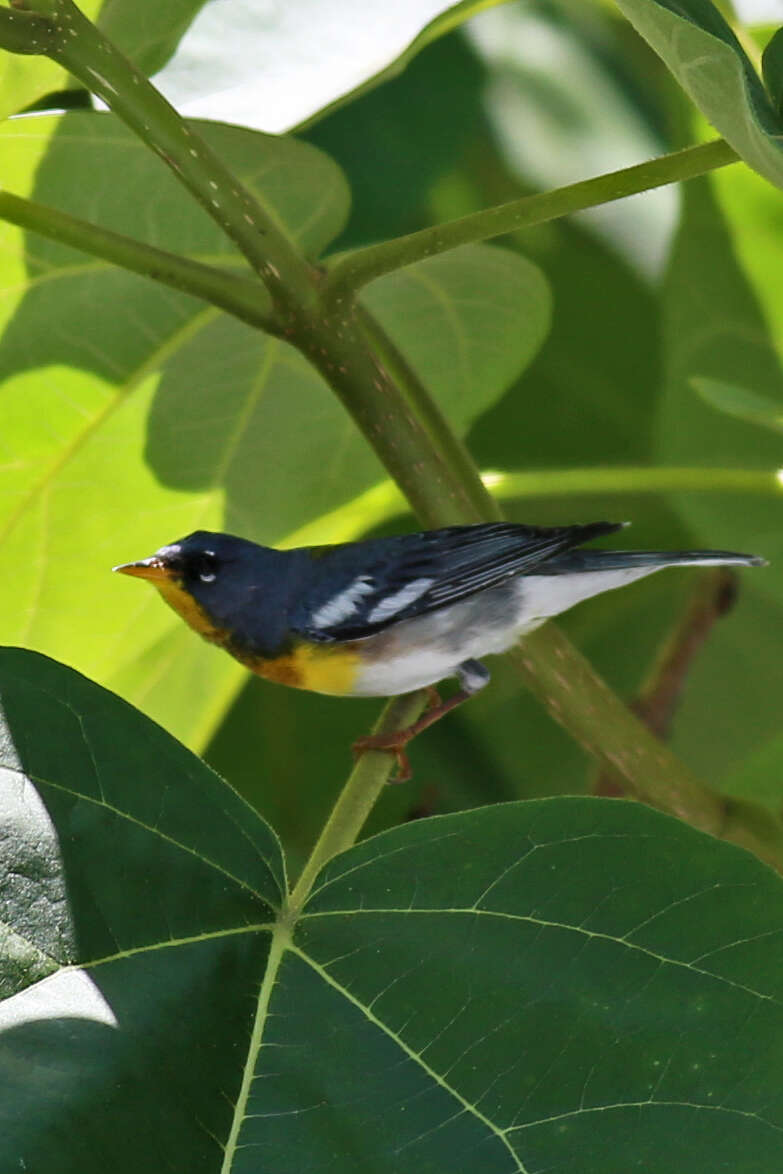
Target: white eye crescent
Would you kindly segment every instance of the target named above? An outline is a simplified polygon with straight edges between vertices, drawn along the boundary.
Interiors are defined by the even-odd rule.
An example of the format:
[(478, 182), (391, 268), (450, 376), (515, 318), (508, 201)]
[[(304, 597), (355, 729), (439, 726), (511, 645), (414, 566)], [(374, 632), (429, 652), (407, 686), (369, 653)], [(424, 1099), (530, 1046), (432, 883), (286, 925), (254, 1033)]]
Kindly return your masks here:
[(204, 572), (199, 575), (200, 580), (205, 583), (209, 583), (215, 581), (217, 575), (213, 572)]

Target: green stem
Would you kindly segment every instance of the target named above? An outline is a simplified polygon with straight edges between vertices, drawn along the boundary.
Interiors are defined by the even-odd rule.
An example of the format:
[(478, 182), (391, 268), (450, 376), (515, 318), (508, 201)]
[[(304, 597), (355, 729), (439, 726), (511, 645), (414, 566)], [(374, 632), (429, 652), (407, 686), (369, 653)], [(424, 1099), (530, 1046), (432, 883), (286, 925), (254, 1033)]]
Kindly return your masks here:
[[(714, 467), (650, 467), (619, 466), (615, 467), (551, 469), (527, 472), (484, 471), (481, 475), (482, 482), (496, 500), (547, 499), (596, 495), (627, 495), (683, 491), (692, 492), (737, 492), (779, 496), (783, 494), (783, 474), (777, 470), (755, 470)], [(316, 518), (286, 537), (284, 546), (313, 545), (324, 541), (341, 542), (359, 539), (371, 528), (386, 522), (408, 509), (408, 503), (395, 482), (387, 480), (373, 486), (344, 505)]]
[(329, 264), (325, 292), (331, 299), (345, 298), (369, 282), (397, 269), (464, 244), (478, 242), (679, 181), (686, 180), (738, 161), (737, 153), (723, 140), (686, 148), (650, 161), (543, 193), (513, 201), (401, 237), (336, 257)]
[[(354, 843), (387, 782), (395, 760), (394, 753), (373, 750), (362, 753), (349, 777), (293, 890), (288, 905), (288, 913), (292, 920), (297, 917), (319, 871), (328, 860)], [(372, 733), (386, 733), (403, 729), (412, 724), (421, 714), (426, 698), (426, 692), (421, 691), (394, 698), (387, 703)]]
[(655, 467), (611, 466), (590, 468), (544, 469), (537, 471), (511, 472), (487, 472), (483, 474), (484, 483), (496, 496), (506, 499), (533, 497), (551, 497), (617, 494), (683, 492), (735, 492), (780, 495), (783, 491), (783, 481), (779, 470), (736, 469), (721, 467), (697, 467), (659, 466)]
[(54, 209), (0, 190), (0, 218), (48, 238), (68, 245), (173, 288), (203, 299), (240, 319), (269, 333), (279, 333), (279, 323), (272, 312), (266, 290), (258, 281), (189, 259), (184, 258), (63, 213)]
[(292, 320), (303, 307), (312, 307), (317, 299), (315, 274), (279, 225), (278, 219), (243, 187), (191, 125), (185, 122), (168, 102), (90, 21), (68, 0), (37, 0), (39, 7), (51, 9), (58, 36), (54, 45), (45, 51), (99, 97), (158, 155), (236, 245), (261, 277), (275, 304)]
[(709, 789), (655, 737), (627, 706), (617, 704), (617, 697), (555, 625), (549, 624), (528, 636), (508, 654), (531, 690), (557, 723), (564, 725), (597, 760), (623, 777), (626, 793), (653, 807), (677, 816), (705, 832), (748, 848), (779, 871), (783, 871), (783, 825), (756, 804), (742, 802)]
[(405, 357), (398, 349), (377, 320), (359, 304), (356, 310), (356, 318), (362, 333), (390, 377), (403, 393), (408, 392), (407, 403), (427, 435), (430, 445), (441, 453), (442, 458), (462, 486), (470, 495), (470, 508), (473, 512), (473, 520), (500, 519), (501, 513), (492, 496), (476, 474), (476, 467), (465, 445), (450, 428), (435, 400), (431, 398)]
[(46, 55), (55, 43), (57, 31), (53, 22), (44, 16), (19, 9), (11, 10), (3, 8), (0, 12), (0, 47), (10, 52), (29, 55)]
[(455, 442), (447, 425), (407, 364), (395, 362), (387, 350), (385, 357), (395, 368), (395, 380), (383, 360), (368, 346), (368, 332), (380, 339), (380, 327), (352, 302), (341, 308), (301, 316), (295, 334), (288, 338), (327, 381), (392, 476), (425, 527), (479, 521), (493, 507), (471, 464), (469, 474), (453, 460)]

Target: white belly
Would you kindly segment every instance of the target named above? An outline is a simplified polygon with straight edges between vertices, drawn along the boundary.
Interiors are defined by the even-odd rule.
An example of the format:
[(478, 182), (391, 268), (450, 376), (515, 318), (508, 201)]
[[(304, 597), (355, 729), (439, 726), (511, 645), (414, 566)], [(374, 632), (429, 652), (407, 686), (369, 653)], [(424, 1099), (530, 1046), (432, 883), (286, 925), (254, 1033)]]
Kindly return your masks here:
[(416, 690), (454, 676), (459, 665), (465, 661), (503, 652), (550, 617), (559, 614), (584, 599), (606, 590), (619, 587), (653, 572), (657, 567), (636, 568), (554, 576), (532, 575), (518, 578), (430, 614), (403, 621), (366, 641), (367, 659), (362, 663), (351, 691), (357, 696), (391, 696)]

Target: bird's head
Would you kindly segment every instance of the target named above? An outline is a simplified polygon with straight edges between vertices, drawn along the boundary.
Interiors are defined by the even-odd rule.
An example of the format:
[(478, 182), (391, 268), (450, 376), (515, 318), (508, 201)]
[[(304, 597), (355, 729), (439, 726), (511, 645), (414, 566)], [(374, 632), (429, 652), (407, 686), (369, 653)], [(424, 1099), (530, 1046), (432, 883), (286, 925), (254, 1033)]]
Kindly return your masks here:
[(115, 566), (113, 570), (120, 573), (149, 580), (156, 586), (173, 583), (193, 593), (216, 583), (226, 566), (235, 560), (235, 553), (230, 547), (242, 541), (226, 535), (204, 531), (197, 531), (190, 535), (160, 548), (152, 555), (144, 559)]
[(197, 530), (186, 537), (161, 547), (152, 555), (144, 559), (119, 565), (112, 569), (117, 572), (150, 581), (174, 610), (178, 612), (191, 627), (210, 640), (223, 643), (227, 633), (223, 614), (227, 597), (232, 595), (236, 577), (232, 572), (243, 553), (243, 547), (251, 544), (229, 535)]
[(282, 554), (233, 535), (203, 531), (198, 531), (163, 547), (145, 559), (116, 566), (114, 571), (150, 581), (166, 601), (193, 628), (208, 640), (225, 645), (234, 642), (244, 645), (253, 645), (259, 613), (258, 600), (268, 595), (275, 576), (271, 574)]

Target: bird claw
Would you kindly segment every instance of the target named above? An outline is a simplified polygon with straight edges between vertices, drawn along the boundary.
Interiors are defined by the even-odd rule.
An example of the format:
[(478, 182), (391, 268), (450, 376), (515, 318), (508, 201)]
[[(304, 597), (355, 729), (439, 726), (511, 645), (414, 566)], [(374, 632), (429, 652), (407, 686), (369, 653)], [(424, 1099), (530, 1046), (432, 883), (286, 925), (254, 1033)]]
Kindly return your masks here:
[(415, 736), (463, 701), (467, 699), (468, 693), (463, 690), (456, 694), (446, 702), (442, 701), (440, 695), (434, 686), (427, 686), (426, 690), (427, 694), (427, 705), (423, 714), (415, 723), (401, 730), (365, 736), (353, 743), (352, 750), (356, 758), (367, 750), (387, 751), (395, 754), (397, 762), (397, 772), (388, 782), (397, 784), (408, 781), (412, 778), (412, 770), (405, 748)]
[(368, 750), (388, 751), (396, 756), (397, 773), (387, 781), (395, 784), (409, 781), (412, 777), (412, 770), (409, 759), (404, 749), (410, 739), (407, 730), (384, 734), (368, 735), (360, 738), (354, 742), (351, 748), (355, 758), (359, 757)]

